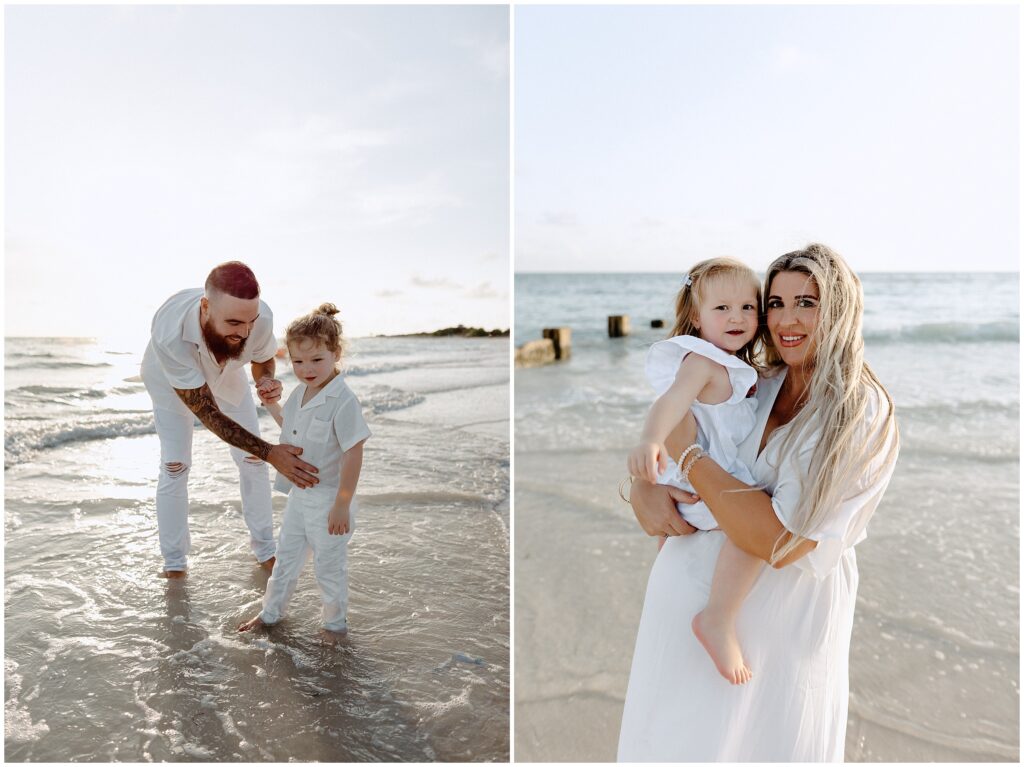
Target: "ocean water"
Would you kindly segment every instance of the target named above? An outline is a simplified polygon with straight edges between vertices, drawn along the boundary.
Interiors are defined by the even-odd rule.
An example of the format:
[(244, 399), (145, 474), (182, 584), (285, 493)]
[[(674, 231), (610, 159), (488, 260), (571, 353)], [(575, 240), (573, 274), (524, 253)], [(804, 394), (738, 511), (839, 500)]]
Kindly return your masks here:
[[(154, 502), (159, 452), (148, 396), (137, 377), (142, 350), (93, 339), (5, 339), (5, 752), (7, 761), (507, 761), (509, 753), (509, 344), (508, 339), (354, 338), (344, 370), (372, 429), (358, 490), (362, 512), (350, 546), (350, 633), (346, 643), (331, 649), (316, 642), (320, 603), (310, 566), (303, 575), (286, 620), (267, 633), (239, 635), (235, 625), (258, 611), (267, 576), (254, 564), (240, 510), (237, 470), (224, 443), (197, 425), (190, 485), (192, 549), (188, 579), (170, 582), (156, 577), (161, 567)], [(279, 428), (264, 410), (260, 422), (264, 438), (277, 442)], [(287, 395), (296, 382), (285, 361), (277, 367)], [(275, 531), (279, 526), (286, 496), (274, 493)]]
[[(861, 578), (851, 654), (851, 695), (846, 757), (848, 761), (1017, 761), (1019, 748), (1019, 318), (1017, 274), (864, 274), (866, 358), (894, 398), (903, 445), (895, 476), (857, 551)], [(516, 370), (514, 427), (516, 456), (580, 457), (564, 476), (529, 477), (532, 488), (570, 493), (591, 466), (619, 465), (636, 438), (653, 394), (641, 375), (646, 349), (669, 331), (650, 329), (650, 319), (662, 318), (670, 328), (679, 274), (517, 274), (515, 344), (540, 337), (543, 327), (569, 326), (572, 330), (572, 358), (546, 367)], [(607, 514), (623, 514), (615, 487), (621, 475), (591, 477), (594, 498), (606, 499)], [(612, 314), (630, 314), (634, 330), (628, 338), (608, 339), (605, 319)]]

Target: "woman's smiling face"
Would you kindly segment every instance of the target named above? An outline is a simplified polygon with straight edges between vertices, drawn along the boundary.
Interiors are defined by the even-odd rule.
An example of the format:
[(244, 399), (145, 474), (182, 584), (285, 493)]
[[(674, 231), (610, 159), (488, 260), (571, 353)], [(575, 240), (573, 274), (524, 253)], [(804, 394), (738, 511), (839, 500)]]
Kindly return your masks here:
[(773, 343), (786, 366), (813, 368), (816, 348), (812, 337), (818, 322), (819, 290), (813, 278), (804, 272), (784, 271), (778, 273), (772, 280), (766, 301), (766, 324)]

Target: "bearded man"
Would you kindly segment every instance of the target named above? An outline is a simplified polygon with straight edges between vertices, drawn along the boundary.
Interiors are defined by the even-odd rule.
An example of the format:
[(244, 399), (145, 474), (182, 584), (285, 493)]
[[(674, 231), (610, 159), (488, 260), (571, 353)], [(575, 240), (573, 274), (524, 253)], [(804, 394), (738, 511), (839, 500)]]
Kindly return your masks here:
[(142, 362), (142, 377), (151, 398), (162, 455), (156, 498), (159, 539), (164, 562), (162, 577), (177, 578), (186, 576), (190, 539), (188, 524), (188, 482), (195, 417), (231, 447), (230, 454), (238, 467), (243, 516), (250, 533), (252, 550), (261, 567), (273, 569), (275, 549), (268, 463), (301, 488), (317, 484), (316, 468), (298, 458), (303, 449), (289, 445), (273, 445), (260, 438), (256, 407), (244, 374), (244, 364), (250, 363), (252, 378), (268, 402), (280, 400), (282, 385), (274, 376), (277, 344), (273, 334), (271, 309), (259, 298), (259, 286), (253, 273), (244, 263), (233, 261), (216, 266), (210, 273), (203, 288), (186, 289), (173, 295), (157, 310), (152, 323), (151, 338)]

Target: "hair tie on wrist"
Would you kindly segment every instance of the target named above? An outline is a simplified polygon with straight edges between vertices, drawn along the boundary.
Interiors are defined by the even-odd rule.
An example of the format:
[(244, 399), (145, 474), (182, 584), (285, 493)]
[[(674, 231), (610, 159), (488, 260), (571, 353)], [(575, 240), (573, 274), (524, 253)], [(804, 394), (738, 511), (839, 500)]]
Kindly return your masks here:
[(618, 492), (623, 501), (629, 504), (631, 503), (628, 498), (625, 497), (623, 490), (625, 484), (628, 480), (631, 488), (634, 478), (632, 475), (629, 475), (620, 482), (618, 488)]

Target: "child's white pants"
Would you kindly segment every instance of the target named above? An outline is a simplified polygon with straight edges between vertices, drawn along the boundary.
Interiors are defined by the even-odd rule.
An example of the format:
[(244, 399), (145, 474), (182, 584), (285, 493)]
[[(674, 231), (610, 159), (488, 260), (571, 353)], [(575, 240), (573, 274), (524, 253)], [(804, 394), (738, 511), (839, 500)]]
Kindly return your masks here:
[(348, 595), (347, 564), (347, 545), (355, 525), (356, 505), (354, 499), (350, 508), (350, 531), (344, 535), (332, 535), (328, 533), (327, 518), (337, 493), (337, 487), (315, 487), (304, 489), (293, 487), (290, 492), (279, 535), (275, 565), (267, 586), (260, 618), (266, 624), (275, 624), (285, 616), (288, 605), (309, 555), (313, 554), (315, 574), (322, 601), (322, 626), (333, 631), (346, 631)]
[[(156, 505), (160, 545), (165, 570), (186, 570), (190, 544), (188, 517), (188, 479), (192, 458), (192, 445), (195, 417), (181, 402), (181, 409), (154, 408), (154, 417), (161, 450), (161, 462), (156, 497)], [(263, 562), (275, 555), (270, 482), (268, 465), (232, 445), (230, 453), (239, 471), (242, 514), (250, 533), (251, 548), (258, 561)], [(246, 395), (238, 406), (216, 399), (223, 413), (255, 435), (260, 435), (257, 411), (250, 392), (246, 389)]]

